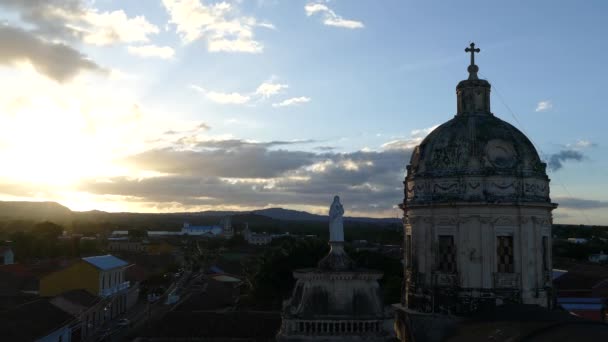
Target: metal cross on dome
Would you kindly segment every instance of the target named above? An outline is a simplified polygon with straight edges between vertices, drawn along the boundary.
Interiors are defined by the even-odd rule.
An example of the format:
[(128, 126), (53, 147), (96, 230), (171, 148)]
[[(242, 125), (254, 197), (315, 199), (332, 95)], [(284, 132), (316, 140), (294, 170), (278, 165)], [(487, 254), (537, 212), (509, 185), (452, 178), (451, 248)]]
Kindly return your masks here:
[(479, 48), (475, 48), (475, 43), (472, 42), (470, 45), (470, 48), (466, 48), (465, 51), (466, 52), (470, 52), (471, 54), (471, 65), (475, 65), (474, 54), (474, 53), (478, 52), (477, 53), (481, 52)]

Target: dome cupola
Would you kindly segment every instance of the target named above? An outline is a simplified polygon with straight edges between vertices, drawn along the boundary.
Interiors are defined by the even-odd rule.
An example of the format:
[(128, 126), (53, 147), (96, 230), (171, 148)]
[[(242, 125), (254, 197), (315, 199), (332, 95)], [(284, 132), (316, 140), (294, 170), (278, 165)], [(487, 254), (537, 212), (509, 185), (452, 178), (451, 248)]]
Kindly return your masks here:
[(491, 86), (489, 82), (478, 77), (479, 67), (475, 64), (474, 53), (481, 51), (472, 43), (465, 51), (471, 53), (471, 63), (468, 68), (469, 78), (458, 83), (456, 88), (457, 102), (457, 114), (450, 120), (434, 129), (414, 150), (407, 169), (405, 201), (406, 206), (419, 203), (463, 201), (474, 202), (550, 202), (548, 180), (546, 173), (546, 164), (542, 162), (533, 144), (520, 130), (493, 115), (490, 106), (490, 96)]

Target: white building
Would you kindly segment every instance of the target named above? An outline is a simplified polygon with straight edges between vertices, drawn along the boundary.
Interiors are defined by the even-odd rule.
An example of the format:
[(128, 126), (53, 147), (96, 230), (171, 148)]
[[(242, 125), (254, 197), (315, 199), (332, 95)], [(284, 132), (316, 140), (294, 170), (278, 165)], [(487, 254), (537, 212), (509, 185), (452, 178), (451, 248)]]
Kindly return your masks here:
[(188, 223), (184, 223), (184, 224), (181, 230), (181, 235), (198, 236), (208, 236), (213, 237), (220, 236), (223, 231), (222, 227), (218, 225), (210, 226), (192, 226)]
[(243, 236), (246, 241), (250, 244), (259, 246), (263, 245), (267, 245), (271, 243), (273, 239), (273, 236), (269, 234), (265, 233), (260, 233), (252, 232), (248, 226), (248, 224), (243, 231)]

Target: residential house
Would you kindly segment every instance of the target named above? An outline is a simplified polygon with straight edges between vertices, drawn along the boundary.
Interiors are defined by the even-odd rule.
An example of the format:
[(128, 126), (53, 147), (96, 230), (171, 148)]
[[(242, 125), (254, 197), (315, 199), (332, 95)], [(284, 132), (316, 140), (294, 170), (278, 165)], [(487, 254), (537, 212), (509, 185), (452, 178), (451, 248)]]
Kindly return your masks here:
[(121, 237), (117, 238), (108, 238), (108, 247), (107, 247), (110, 252), (119, 252), (134, 253), (138, 253), (145, 252), (146, 248), (145, 244), (141, 241), (132, 241), (126, 237)]
[(571, 268), (565, 273), (553, 280), (553, 284), (556, 291), (558, 305), (572, 313), (585, 318), (598, 321), (608, 321), (607, 313), (608, 311), (608, 268), (597, 265), (585, 265), (579, 264)]
[(591, 254), (588, 258), (589, 261), (595, 263), (601, 263), (608, 262), (608, 254), (603, 254), (605, 253), (601, 252), (597, 254)]
[(584, 244), (588, 243), (588, 239), (584, 238), (569, 238), (568, 237), (567, 242), (574, 244)]
[(92, 294), (108, 301), (107, 307), (101, 320), (112, 319), (124, 313), (128, 309), (127, 304), (128, 299), (130, 284), (125, 277), (125, 272), (129, 264), (125, 261), (111, 255), (84, 257), (77, 262), (63, 269), (51, 273), (44, 276), (40, 279), (40, 295), (49, 297), (56, 296), (71, 290), (83, 289)]
[(9, 265), (14, 263), (14, 253), (11, 247), (7, 246), (0, 246), (0, 265)]
[(111, 303), (111, 299), (96, 296), (83, 289), (77, 289), (68, 291), (50, 299), (50, 303), (75, 317), (75, 320), (71, 327), (73, 341), (85, 340), (92, 335), (102, 326), (105, 321), (106, 313)]
[(71, 326), (74, 321), (74, 317), (68, 313), (52, 304), (46, 299), (42, 298), (24, 304), (10, 310), (0, 312), (0, 339), (3, 341), (9, 341), (13, 342), (22, 341), (53, 342), (70, 342), (72, 335)]

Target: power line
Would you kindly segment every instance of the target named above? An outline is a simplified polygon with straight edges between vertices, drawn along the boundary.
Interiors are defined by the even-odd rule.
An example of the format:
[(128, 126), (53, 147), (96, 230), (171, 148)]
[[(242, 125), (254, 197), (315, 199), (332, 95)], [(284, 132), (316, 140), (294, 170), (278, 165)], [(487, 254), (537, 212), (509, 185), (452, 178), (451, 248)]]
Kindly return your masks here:
[[(508, 111), (511, 115), (519, 127), (532, 143), (535, 145), (542, 156), (546, 157), (547, 155), (541, 150), (540, 145), (536, 144), (529, 134), (527, 132), (515, 113), (506, 102), (499, 91), (494, 82), (492, 86), (498, 98)], [(562, 188), (566, 194), (570, 198), (574, 198), (570, 192), (563, 182), (559, 178), (558, 174), (553, 174), (555, 180)], [(580, 208), (576, 208), (579, 212), (584, 218), (588, 225), (591, 225), (591, 221), (585, 212)], [(479, 73), (480, 76), (487, 79), (483, 74)]]

